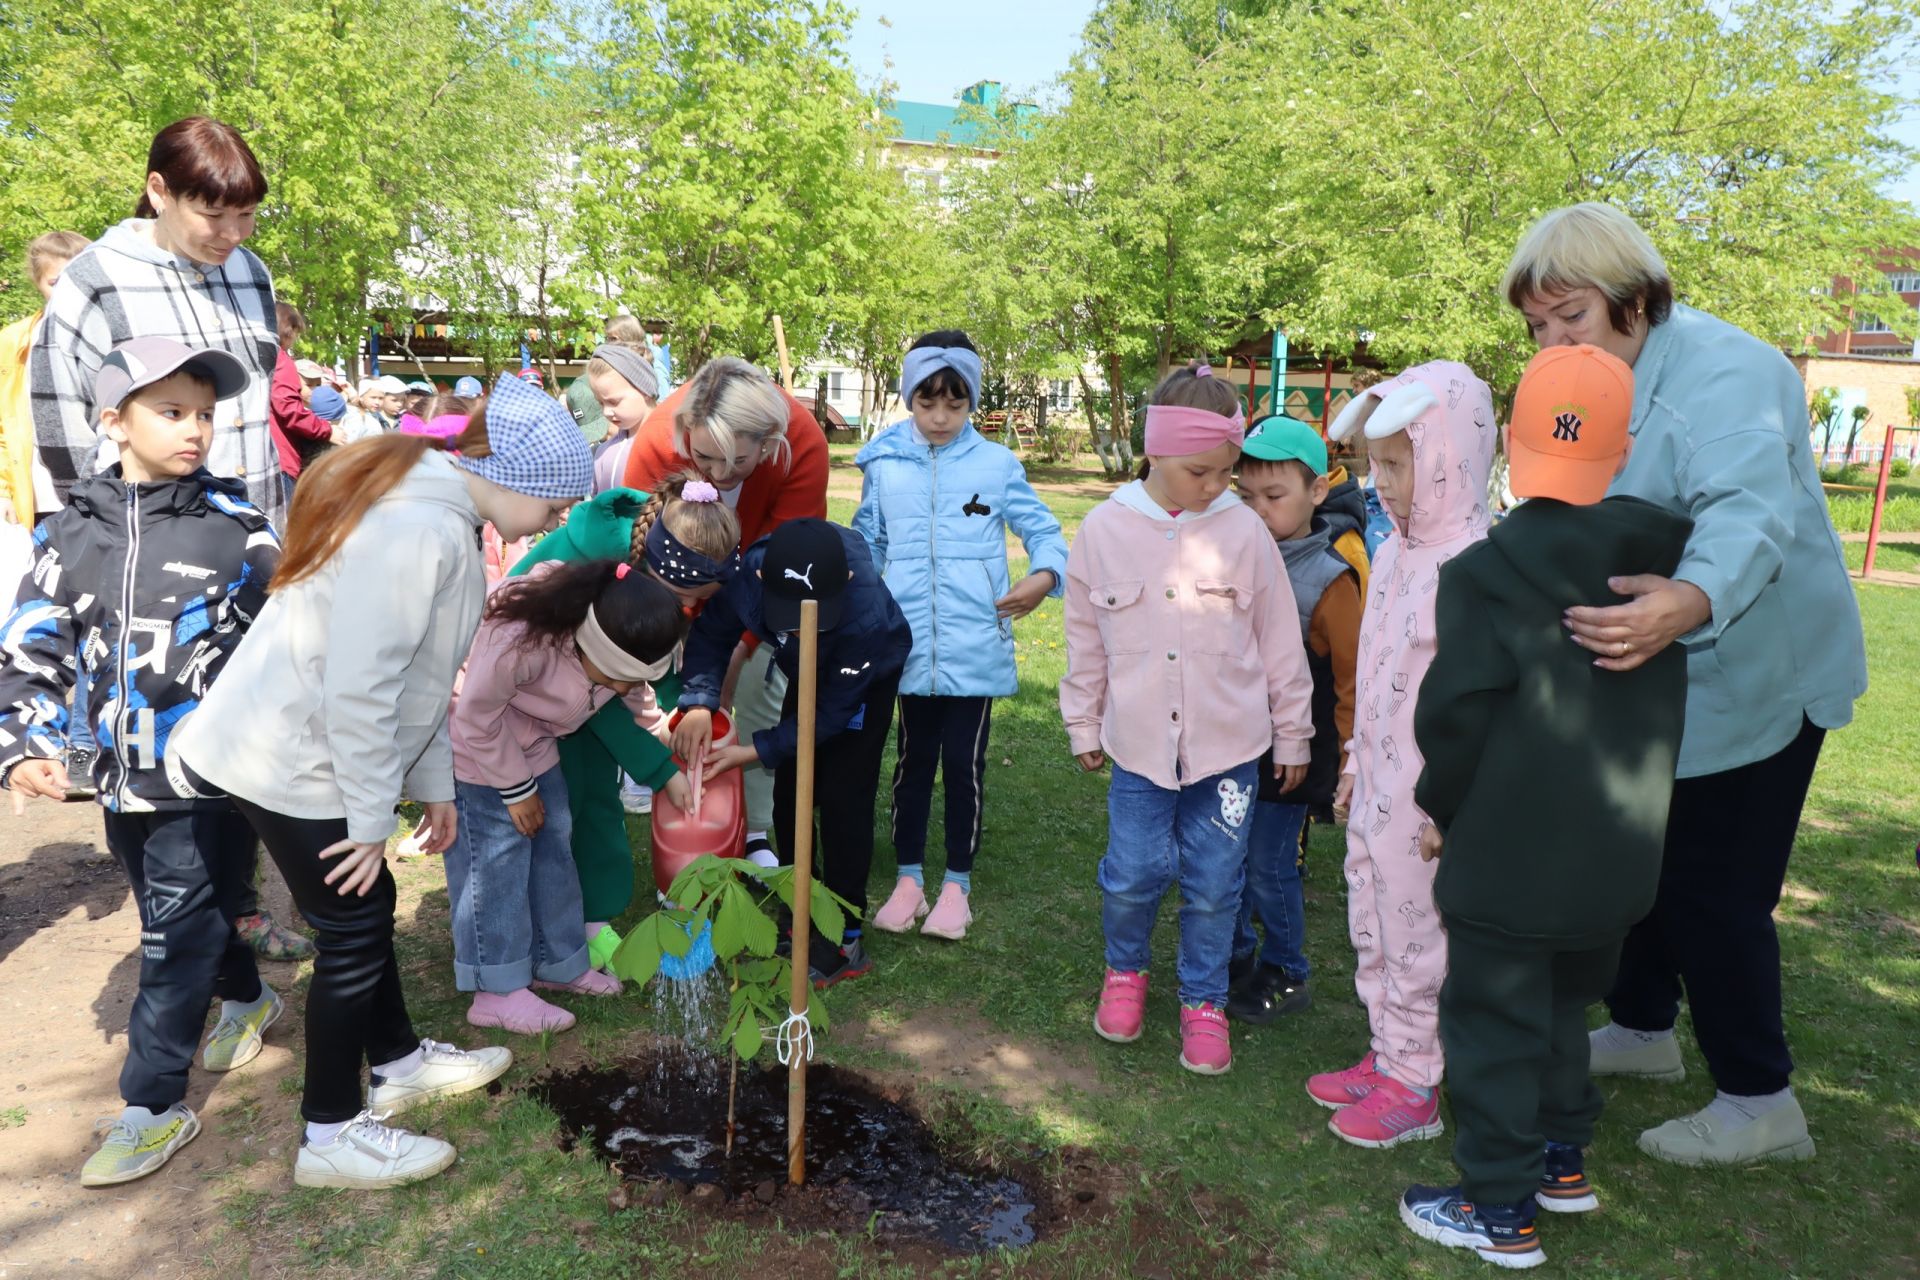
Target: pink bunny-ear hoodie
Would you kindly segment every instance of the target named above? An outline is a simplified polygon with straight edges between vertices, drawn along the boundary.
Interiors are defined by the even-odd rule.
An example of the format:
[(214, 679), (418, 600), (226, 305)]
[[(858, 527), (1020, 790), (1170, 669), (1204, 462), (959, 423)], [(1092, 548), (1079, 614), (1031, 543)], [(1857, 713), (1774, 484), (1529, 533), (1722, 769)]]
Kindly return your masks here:
[(1329, 430), (1335, 438), (1384, 437), (1404, 428), (1412, 445), (1414, 494), (1408, 519), (1393, 518), (1394, 531), (1375, 556), (1358, 642), (1354, 738), (1348, 745), (1347, 772), (1354, 776), (1348, 832), (1349, 923), (1357, 958), (1355, 984), (1368, 1013), (1379, 1069), (1407, 1086), (1434, 1087), (1444, 1075), (1436, 1006), (1446, 971), (1446, 940), (1432, 897), (1433, 864), (1419, 858), (1420, 836), (1429, 823), (1412, 798), (1423, 763), (1412, 733), (1419, 684), (1433, 658), (1436, 596), (1441, 565), (1488, 533), (1487, 483), (1497, 434), (1490, 389), (1463, 364), (1431, 361), (1376, 385), (1354, 399)]

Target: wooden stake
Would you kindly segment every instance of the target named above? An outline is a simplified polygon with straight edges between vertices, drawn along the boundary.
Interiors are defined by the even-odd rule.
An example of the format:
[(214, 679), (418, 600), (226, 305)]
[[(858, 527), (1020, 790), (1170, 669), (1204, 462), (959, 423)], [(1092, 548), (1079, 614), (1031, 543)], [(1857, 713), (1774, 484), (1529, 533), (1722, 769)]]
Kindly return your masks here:
[(781, 317), (776, 314), (771, 318), (777, 347), (782, 386), (792, 393), (793, 372)]
[[(796, 701), (798, 736), (795, 783), (793, 943), (791, 955), (790, 1008), (795, 1015), (808, 1011), (810, 988), (808, 955), (811, 931), (810, 909), (814, 824), (813, 810), (817, 685), (818, 602), (802, 600), (800, 621), (799, 680)], [(789, 1062), (788, 1135), (789, 1183), (799, 1187), (805, 1183), (805, 1107), (807, 1058), (802, 1045), (795, 1045)]]

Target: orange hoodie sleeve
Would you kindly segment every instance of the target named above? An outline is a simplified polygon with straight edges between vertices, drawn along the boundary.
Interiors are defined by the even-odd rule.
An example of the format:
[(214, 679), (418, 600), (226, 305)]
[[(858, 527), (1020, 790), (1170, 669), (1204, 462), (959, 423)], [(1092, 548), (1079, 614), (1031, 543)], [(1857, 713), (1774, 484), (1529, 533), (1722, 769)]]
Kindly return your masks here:
[(743, 549), (791, 519), (826, 518), (829, 457), (825, 435), (812, 413), (788, 395), (790, 409), (787, 436), (790, 453), (789, 465), (758, 468), (747, 483), (750, 488), (764, 475), (768, 486), (757, 497), (752, 513), (746, 511), (748, 495), (742, 494)]
[(1341, 743), (1349, 743), (1353, 734), (1353, 716), (1356, 694), (1357, 645), (1362, 613), (1361, 591), (1353, 576), (1342, 574), (1324, 591), (1311, 616), (1309, 624), (1309, 645), (1315, 653), (1330, 659), (1333, 672), (1336, 698), (1335, 720)]

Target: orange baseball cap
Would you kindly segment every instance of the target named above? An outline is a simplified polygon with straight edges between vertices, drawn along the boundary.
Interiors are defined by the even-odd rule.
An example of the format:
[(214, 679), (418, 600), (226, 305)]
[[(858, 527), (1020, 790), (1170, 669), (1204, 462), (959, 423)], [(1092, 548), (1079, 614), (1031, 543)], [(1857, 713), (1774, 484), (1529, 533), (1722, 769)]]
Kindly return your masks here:
[(1531, 360), (1516, 391), (1509, 431), (1510, 467), (1509, 485), (1517, 497), (1548, 497), (1576, 505), (1590, 505), (1603, 499), (1628, 448), (1634, 386), (1630, 366), (1594, 345), (1546, 347)]

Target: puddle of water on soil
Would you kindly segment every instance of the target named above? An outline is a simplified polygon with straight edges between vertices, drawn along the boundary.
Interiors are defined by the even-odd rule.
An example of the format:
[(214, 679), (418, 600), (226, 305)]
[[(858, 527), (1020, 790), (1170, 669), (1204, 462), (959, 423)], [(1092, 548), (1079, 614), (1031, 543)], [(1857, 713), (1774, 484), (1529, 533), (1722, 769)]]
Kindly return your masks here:
[[(787, 1072), (744, 1068), (739, 1079), (736, 1138), (731, 1158), (724, 1154), (728, 1075), (724, 1057), (673, 1048), (602, 1068), (584, 1067), (534, 1082), (532, 1094), (560, 1116), (567, 1143), (590, 1141), (595, 1155), (631, 1178), (716, 1183), (741, 1196), (767, 1180), (786, 1185)], [(811, 1186), (846, 1188), (861, 1193), (878, 1213), (877, 1232), (940, 1242), (962, 1252), (1026, 1246), (1035, 1240), (1035, 1195), (1014, 1178), (969, 1170), (943, 1155), (926, 1123), (848, 1073), (818, 1063), (808, 1068), (807, 1179)]]

